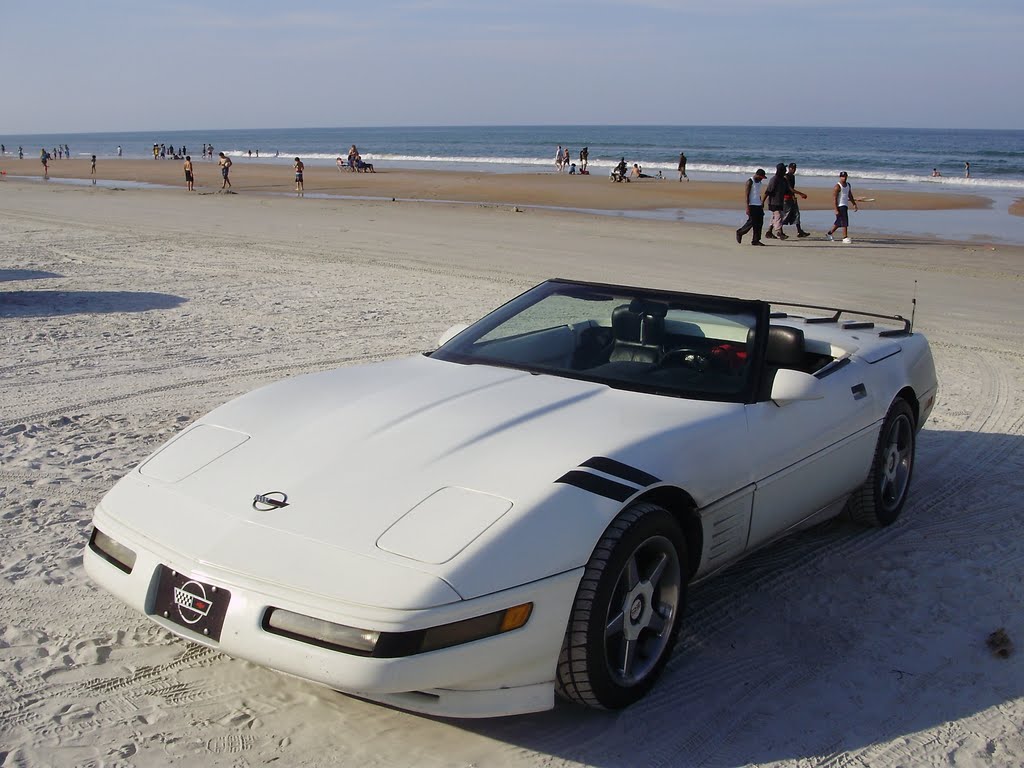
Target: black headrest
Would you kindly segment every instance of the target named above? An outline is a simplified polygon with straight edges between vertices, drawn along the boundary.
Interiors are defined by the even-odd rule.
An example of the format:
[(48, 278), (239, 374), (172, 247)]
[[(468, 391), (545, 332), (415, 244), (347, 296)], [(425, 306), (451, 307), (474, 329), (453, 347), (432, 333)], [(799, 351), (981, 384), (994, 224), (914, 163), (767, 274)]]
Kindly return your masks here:
[(783, 367), (796, 366), (803, 363), (804, 347), (804, 335), (803, 330), (786, 326), (773, 326), (769, 328), (767, 352), (767, 361), (768, 365)]
[(637, 312), (633, 308), (635, 301), (628, 305), (621, 305), (613, 310), (611, 321), (614, 338), (618, 341), (648, 345), (661, 345), (664, 335), (664, 314), (658, 316), (648, 313)]
[(641, 298), (634, 298), (629, 305), (629, 309), (633, 312), (659, 318), (665, 318), (669, 306), (665, 303)]

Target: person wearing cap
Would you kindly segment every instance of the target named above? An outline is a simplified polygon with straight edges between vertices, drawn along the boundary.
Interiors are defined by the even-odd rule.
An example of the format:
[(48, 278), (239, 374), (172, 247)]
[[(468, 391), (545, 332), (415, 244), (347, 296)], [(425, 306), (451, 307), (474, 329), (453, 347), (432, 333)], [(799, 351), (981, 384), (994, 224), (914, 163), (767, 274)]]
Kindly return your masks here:
[(761, 189), (766, 174), (764, 169), (760, 168), (745, 182), (744, 198), (747, 220), (743, 226), (735, 231), (737, 243), (742, 243), (742, 236), (749, 231), (753, 231), (751, 244), (757, 246), (765, 245), (761, 240), (764, 217), (764, 194)]
[(843, 238), (842, 242), (848, 244), (852, 242), (848, 235), (849, 218), (848, 213), (848, 206), (852, 204), (855, 211), (859, 210), (858, 206), (852, 191), (852, 187), (848, 182), (848, 173), (844, 171), (839, 173), (839, 181), (833, 189), (834, 208), (836, 213), (835, 223), (825, 236), (826, 240), (833, 241), (833, 233), (842, 227), (843, 233)]

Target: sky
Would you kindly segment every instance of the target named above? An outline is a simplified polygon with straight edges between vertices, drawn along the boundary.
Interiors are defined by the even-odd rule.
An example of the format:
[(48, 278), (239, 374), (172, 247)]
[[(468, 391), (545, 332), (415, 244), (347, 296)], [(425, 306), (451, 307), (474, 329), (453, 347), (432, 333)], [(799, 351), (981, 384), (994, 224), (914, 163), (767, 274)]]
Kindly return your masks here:
[(1024, 3), (1020, 0), (852, 0), (502, 0), (382, 0), (354, 3), (343, 0), (265, 0), (149, 3), (144, 0), (48, 0), (42, 5), (24, 0), (0, 0), (1, 134), (292, 127), (605, 124), (841, 126), (1024, 129)]

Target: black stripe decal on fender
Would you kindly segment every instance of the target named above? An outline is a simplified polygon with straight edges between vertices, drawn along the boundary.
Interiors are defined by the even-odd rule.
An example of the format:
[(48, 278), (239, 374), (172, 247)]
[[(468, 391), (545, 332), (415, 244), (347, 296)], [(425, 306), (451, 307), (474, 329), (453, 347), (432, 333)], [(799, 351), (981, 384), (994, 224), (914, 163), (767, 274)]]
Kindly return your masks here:
[(638, 489), (589, 473), (576, 470), (572, 470), (556, 480), (555, 483), (564, 483), (601, 496), (621, 502), (636, 493)]
[(644, 487), (660, 482), (659, 478), (618, 461), (604, 457), (593, 457), (584, 462), (581, 466), (590, 468)]

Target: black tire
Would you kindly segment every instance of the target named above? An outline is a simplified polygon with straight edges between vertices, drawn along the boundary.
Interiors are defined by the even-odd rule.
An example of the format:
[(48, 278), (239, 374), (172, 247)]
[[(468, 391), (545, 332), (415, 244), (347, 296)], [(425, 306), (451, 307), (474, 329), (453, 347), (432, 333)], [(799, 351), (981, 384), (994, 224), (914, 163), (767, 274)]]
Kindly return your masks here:
[(603, 534), (587, 565), (572, 608), (557, 667), (556, 691), (566, 699), (592, 708), (620, 709), (642, 698), (653, 685), (672, 653), (685, 603), (687, 571), (685, 539), (679, 524), (667, 510), (655, 504), (640, 502), (622, 511)]
[(851, 497), (848, 503), (848, 514), (853, 521), (867, 526), (882, 527), (892, 524), (900, 515), (908, 495), (915, 460), (916, 440), (916, 426), (913, 412), (909, 404), (902, 398), (897, 398), (890, 407), (882, 426), (869, 473), (865, 482)]

